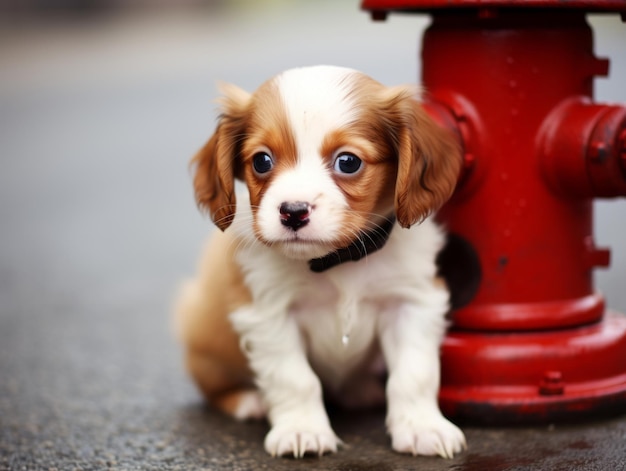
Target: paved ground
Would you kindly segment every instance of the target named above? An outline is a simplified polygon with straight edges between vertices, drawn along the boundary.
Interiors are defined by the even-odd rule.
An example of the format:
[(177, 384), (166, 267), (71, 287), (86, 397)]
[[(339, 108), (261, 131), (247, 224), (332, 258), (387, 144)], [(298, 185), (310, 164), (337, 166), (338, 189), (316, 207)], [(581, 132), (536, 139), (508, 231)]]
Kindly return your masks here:
[[(427, 18), (393, 16), (387, 23), (371, 24), (355, 2), (315, 2), (315, 7), (289, 6), (275, 2), (234, 12), (204, 9), (67, 19), (58, 17), (44, 21), (2, 18), (0, 26), (0, 470), (215, 470), (219, 469), (442, 470), (626, 470), (626, 417), (590, 423), (513, 429), (466, 426), (470, 450), (452, 461), (399, 456), (389, 451), (381, 411), (355, 414), (335, 413), (332, 417), (338, 432), (351, 447), (334, 456), (300, 461), (271, 459), (261, 450), (266, 424), (238, 424), (206, 409), (181, 368), (180, 353), (169, 331), (169, 307), (178, 281), (193, 270), (197, 253), (210, 226), (195, 210), (185, 163), (214, 127), (215, 79), (231, 81), (251, 90), (270, 75), (291, 66), (324, 62), (353, 66), (389, 84), (412, 82), (417, 75), (417, 42)], [(626, 313), (626, 248), (623, 222), (626, 217), (625, 201), (597, 204), (598, 243), (613, 246), (614, 268), (598, 275), (598, 283), (614, 308)], [(615, 18), (592, 18), (597, 30), (597, 54), (612, 57), (612, 80), (597, 81), (598, 99), (626, 102), (626, 59), (626, 27)]]

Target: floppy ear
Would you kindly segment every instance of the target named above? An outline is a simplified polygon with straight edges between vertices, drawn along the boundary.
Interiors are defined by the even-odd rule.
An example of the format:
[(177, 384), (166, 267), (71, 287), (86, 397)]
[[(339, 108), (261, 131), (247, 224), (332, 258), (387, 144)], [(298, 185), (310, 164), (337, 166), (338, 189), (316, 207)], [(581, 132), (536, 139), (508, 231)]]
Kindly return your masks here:
[(248, 104), (250, 100), (250, 94), (232, 85), (225, 85), (220, 87), (224, 97), (220, 100), (222, 111), (215, 133), (199, 152), (193, 157), (191, 164), (195, 169), (194, 184), (195, 196), (197, 203), (201, 209), (208, 210), (214, 223), (223, 231), (230, 226), (234, 217), (236, 208), (236, 199), (234, 189), (234, 181), (237, 169), (241, 144), (245, 131)]
[(396, 183), (395, 203), (396, 217), (401, 226), (407, 228), (416, 223), (420, 222), (437, 210), (450, 198), (456, 186), (462, 162), (458, 142), (451, 132), (437, 125), (427, 114), (408, 88), (394, 99), (399, 112), (394, 114), (396, 119), (401, 121), (397, 136), (398, 144), (398, 171)]

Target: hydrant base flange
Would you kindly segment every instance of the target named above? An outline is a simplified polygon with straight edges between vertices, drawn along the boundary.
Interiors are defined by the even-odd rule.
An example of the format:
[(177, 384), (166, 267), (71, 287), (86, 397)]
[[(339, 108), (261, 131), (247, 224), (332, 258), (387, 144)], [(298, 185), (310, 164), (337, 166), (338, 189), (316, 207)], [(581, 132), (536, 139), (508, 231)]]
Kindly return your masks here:
[(609, 310), (601, 321), (587, 326), (542, 332), (478, 334), (474, 332), (451, 331), (446, 339), (442, 351), (442, 385), (439, 398), (442, 409), (448, 416), (485, 424), (545, 423), (589, 416), (595, 418), (606, 413), (616, 414), (626, 411), (626, 316)]

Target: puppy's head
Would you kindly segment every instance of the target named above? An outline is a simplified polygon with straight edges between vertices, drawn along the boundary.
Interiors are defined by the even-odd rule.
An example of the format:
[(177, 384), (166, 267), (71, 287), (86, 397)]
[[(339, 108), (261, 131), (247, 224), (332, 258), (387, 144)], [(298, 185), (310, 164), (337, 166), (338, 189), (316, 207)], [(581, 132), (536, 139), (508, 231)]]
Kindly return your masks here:
[(303, 259), (319, 257), (353, 242), (361, 232), (373, 229), (394, 213), (401, 226), (408, 227), (419, 222), (441, 206), (450, 196), (455, 188), (461, 161), (455, 139), (428, 117), (408, 87), (386, 87), (359, 72), (338, 67), (318, 66), (287, 71), (266, 82), (252, 95), (232, 86), (224, 87), (219, 122), (215, 134), (193, 159), (195, 166), (194, 187), (198, 204), (209, 211), (215, 224), (223, 231), (232, 223), (236, 208), (234, 178), (244, 180), (249, 190), (254, 234), (261, 242), (278, 247), (289, 257)]

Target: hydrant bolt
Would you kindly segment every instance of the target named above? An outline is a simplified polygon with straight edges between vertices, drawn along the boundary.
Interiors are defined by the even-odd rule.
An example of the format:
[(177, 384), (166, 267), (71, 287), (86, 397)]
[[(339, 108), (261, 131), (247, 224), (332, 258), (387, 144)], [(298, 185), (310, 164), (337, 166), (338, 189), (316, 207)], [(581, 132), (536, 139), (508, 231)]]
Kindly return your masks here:
[(559, 371), (546, 371), (542, 380), (539, 387), (539, 394), (545, 396), (559, 395), (563, 394), (565, 388), (562, 379), (562, 373)]
[(597, 163), (601, 163), (605, 161), (608, 155), (606, 145), (602, 142), (592, 142), (589, 147), (588, 154), (589, 158), (593, 161)]

